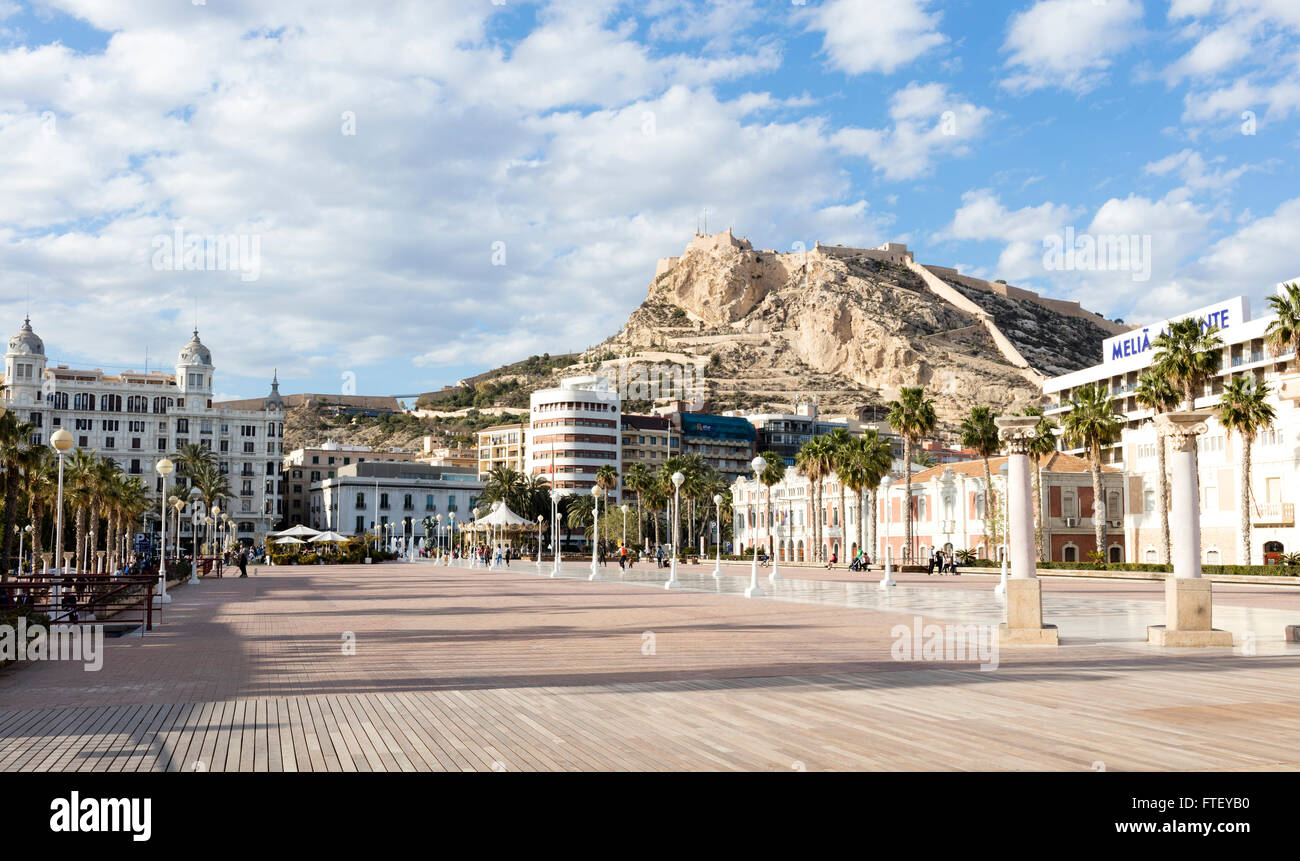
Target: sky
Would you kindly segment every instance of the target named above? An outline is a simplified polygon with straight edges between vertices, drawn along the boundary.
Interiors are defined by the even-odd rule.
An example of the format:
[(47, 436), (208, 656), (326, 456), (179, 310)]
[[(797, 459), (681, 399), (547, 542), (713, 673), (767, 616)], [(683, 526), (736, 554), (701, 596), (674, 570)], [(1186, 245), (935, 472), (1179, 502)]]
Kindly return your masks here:
[(1074, 300), (1109, 317), (1140, 324), (1245, 293), (1257, 314), (1278, 282), (1299, 277), (1300, 3), (1295, 0), (700, 0), (525, 2), (509, 0), (0, 0), (0, 317), (15, 332), (28, 312), (53, 361), (108, 371), (169, 367), (196, 324), (213, 353), (221, 395), (260, 396), (277, 369), (284, 391), (416, 394), (532, 354), (580, 351), (614, 334), (644, 297), (658, 258), (681, 253), (705, 211), (711, 233), (729, 227), (761, 249), (907, 242), (919, 260)]

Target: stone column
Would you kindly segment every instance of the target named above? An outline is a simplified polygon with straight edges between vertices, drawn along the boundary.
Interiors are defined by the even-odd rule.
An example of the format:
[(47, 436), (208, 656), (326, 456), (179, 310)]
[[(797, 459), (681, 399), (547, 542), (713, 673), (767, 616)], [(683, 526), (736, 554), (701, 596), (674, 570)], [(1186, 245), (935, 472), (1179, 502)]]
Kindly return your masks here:
[(100, 550), (95, 551), (96, 561), (96, 574), (104, 574), (104, 566), (106, 551)]
[(1034, 513), (1028, 447), (1036, 432), (1039, 418), (1035, 416), (1006, 416), (995, 419), (1008, 456), (1007, 489), (1007, 506), (1009, 533), (1007, 537), (1010, 572), (1006, 587), (1006, 622), (1000, 627), (1000, 643), (1015, 645), (1040, 645), (1055, 646), (1059, 644), (1056, 625), (1043, 625), (1041, 583), (1036, 576), (1036, 557), (1034, 537)]
[(1195, 447), (1197, 436), (1206, 432), (1210, 412), (1183, 411), (1156, 415), (1155, 422), (1158, 439), (1169, 439), (1168, 465), (1171, 485), (1170, 523), (1172, 576), (1166, 579), (1166, 625), (1148, 626), (1148, 643), (1164, 646), (1233, 646), (1232, 633), (1212, 628), (1212, 583), (1202, 577), (1199, 511), (1199, 482), (1196, 470)]
[(53, 559), (53, 552), (43, 552), (40, 554), (43, 564), (42, 577), (49, 577), (49, 571), (51, 563)]

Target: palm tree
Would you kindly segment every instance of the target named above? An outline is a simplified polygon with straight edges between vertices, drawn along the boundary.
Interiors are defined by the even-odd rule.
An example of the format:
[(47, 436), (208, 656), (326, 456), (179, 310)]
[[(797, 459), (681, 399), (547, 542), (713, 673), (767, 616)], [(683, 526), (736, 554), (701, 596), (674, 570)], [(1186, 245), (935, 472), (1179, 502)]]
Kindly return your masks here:
[(898, 401), (890, 402), (887, 420), (892, 429), (902, 437), (904, 444), (905, 517), (906, 515), (904, 558), (911, 559), (913, 535), (911, 488), (912, 482), (912, 452), (917, 443), (932, 433), (937, 423), (933, 400), (926, 398), (923, 387), (902, 387)]
[[(570, 501), (565, 514), (565, 521), (570, 530), (575, 529), (582, 529), (584, 534), (591, 534), (594, 542), (595, 516), (595, 497), (589, 494), (575, 494), (568, 497)], [(589, 533), (587, 528), (590, 524), (593, 531)]]
[(643, 532), (643, 496), (650, 487), (654, 480), (653, 475), (649, 468), (643, 463), (636, 463), (626, 470), (623, 480), (626, 489), (636, 494), (637, 514), (637, 547), (644, 547)]
[(1300, 317), (1300, 284), (1294, 282), (1283, 285), (1284, 294), (1269, 296), (1268, 302), (1275, 319), (1270, 322), (1265, 332), (1265, 341), (1275, 356), (1289, 351), (1300, 358)]
[[(601, 491), (603, 505), (602, 510), (608, 515), (608, 497), (610, 490), (618, 488), (620, 477), (618, 471), (613, 465), (606, 464), (598, 468), (595, 477), (595, 484)], [(599, 541), (598, 530), (594, 540)]]
[(78, 447), (74, 450), (65, 463), (65, 500), (68, 506), (75, 511), (74, 570), (84, 574), (87, 570), (83, 565), (86, 559), (87, 516), (92, 505), (96, 466), (98, 461), (93, 452), (88, 452)]
[(839, 473), (852, 456), (849, 448), (852, 438), (846, 429), (840, 427), (832, 430), (826, 437), (830, 445), (831, 469), (836, 477), (839, 499), (839, 518), (841, 535), (840, 544), (841, 557), (848, 559), (848, 533), (847, 522), (846, 495), (847, 488)]
[(833, 453), (831, 445), (825, 436), (816, 436), (803, 444), (795, 459), (797, 467), (809, 481), (812, 492), (813, 510), (812, 514), (813, 542), (816, 547), (813, 558), (819, 561), (822, 557), (821, 519), (823, 490), (822, 483), (833, 467)]
[(522, 482), (519, 514), (534, 522), (539, 515), (549, 518), (551, 486), (548, 477), (543, 474), (526, 475)]
[(1057, 446), (1055, 422), (1046, 416), (1041, 408), (1034, 406), (1024, 409), (1024, 416), (1039, 416), (1034, 437), (1029, 440), (1028, 453), (1033, 463), (1033, 490), (1036, 520), (1035, 541), (1039, 558), (1045, 560), (1049, 559), (1050, 555), (1045, 543), (1046, 532), (1044, 528), (1046, 521), (1045, 503), (1042, 492), (1042, 477), (1043, 461), (1055, 453)]
[(1195, 409), (1195, 400), (1204, 390), (1205, 381), (1220, 370), (1223, 344), (1216, 327), (1204, 325), (1204, 321), (1190, 317), (1175, 321), (1152, 341), (1155, 354), (1151, 369), (1168, 378), (1172, 384), (1181, 388), (1189, 410)]
[(1002, 444), (995, 420), (996, 416), (990, 407), (981, 405), (972, 407), (969, 413), (960, 423), (960, 442), (963, 447), (975, 451), (982, 460), (986, 493), (986, 514), (993, 510), (994, 493), (991, 478), (990, 457), (994, 456), (1001, 450)]
[(1240, 506), (1242, 551), (1241, 564), (1251, 565), (1251, 539), (1250, 502), (1252, 446), (1258, 434), (1272, 425), (1276, 417), (1274, 408), (1266, 401), (1270, 391), (1267, 382), (1257, 382), (1251, 376), (1238, 376), (1233, 379), (1223, 393), (1218, 410), (1219, 422), (1230, 432), (1235, 431), (1242, 439), (1242, 454), (1240, 484)]
[[(1139, 376), (1134, 398), (1140, 406), (1153, 410), (1153, 414), (1160, 414), (1176, 408), (1179, 402), (1178, 394), (1167, 378), (1152, 370), (1148, 370)], [(1168, 514), (1168, 483), (1166, 439), (1156, 433), (1157, 472), (1157, 513), (1160, 529), (1160, 563), (1166, 564), (1170, 561), (1171, 544)]]
[(28, 450), (23, 467), (24, 485), (23, 489), (28, 501), (28, 517), (32, 526), (32, 560), (39, 559), (43, 549), (43, 539), (44, 515), (48, 507), (54, 506), (57, 489), (57, 467), (52, 449), (46, 446), (34, 446)]
[(766, 451), (759, 455), (766, 462), (766, 466), (759, 476), (759, 480), (766, 490), (766, 516), (768, 536), (768, 551), (775, 559), (775, 548), (773, 542), (773, 521), (771, 499), (771, 488), (784, 480), (787, 468), (787, 464), (781, 455), (773, 451)]
[(499, 466), (490, 470), (480, 500), (490, 505), (503, 500), (507, 507), (516, 512), (521, 508), (520, 502), (524, 486), (524, 477), (522, 473), (509, 466)]
[(1087, 449), (1093, 488), (1093, 516), (1096, 546), (1096, 552), (1105, 558), (1105, 520), (1097, 516), (1096, 507), (1102, 501), (1101, 462), (1102, 448), (1115, 442), (1120, 437), (1122, 417), (1115, 414), (1112, 401), (1104, 383), (1077, 388), (1071, 396), (1070, 411), (1065, 415), (1062, 426), (1065, 435), (1072, 445)]
[(7, 581), (14, 552), (14, 541), (18, 510), (18, 495), (22, 480), (22, 470), (27, 452), (31, 447), (31, 438), (35, 428), (31, 425), (20, 420), (14, 412), (10, 411), (0, 415), (0, 467), (4, 472), (4, 493), (5, 511), (3, 523), (4, 535), (0, 550), (0, 581)]

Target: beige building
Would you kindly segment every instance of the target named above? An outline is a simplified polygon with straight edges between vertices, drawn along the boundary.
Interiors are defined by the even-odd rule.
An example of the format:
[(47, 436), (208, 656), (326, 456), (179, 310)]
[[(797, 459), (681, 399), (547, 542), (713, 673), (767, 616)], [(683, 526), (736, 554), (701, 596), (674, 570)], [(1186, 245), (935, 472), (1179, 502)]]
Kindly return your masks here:
[(627, 470), (637, 463), (643, 464), (652, 471), (656, 471), (671, 456), (679, 455), (681, 451), (681, 433), (666, 416), (649, 416), (624, 413), (621, 417), (622, 436), (621, 445), (623, 469)]
[(312, 523), (310, 515), (310, 489), (313, 484), (335, 477), (341, 467), (368, 462), (412, 462), (419, 457), (418, 453), (398, 450), (378, 451), (369, 446), (345, 445), (331, 441), (315, 447), (297, 449), (284, 456), (281, 469), (283, 487), (283, 517), (278, 528), (283, 529), (300, 524), (321, 528)]
[(492, 426), (479, 431), (477, 460), (478, 476), (480, 480), (486, 480), (491, 470), (498, 468), (512, 468), (522, 473), (526, 471), (526, 462), (525, 457), (528, 422), (519, 422)]

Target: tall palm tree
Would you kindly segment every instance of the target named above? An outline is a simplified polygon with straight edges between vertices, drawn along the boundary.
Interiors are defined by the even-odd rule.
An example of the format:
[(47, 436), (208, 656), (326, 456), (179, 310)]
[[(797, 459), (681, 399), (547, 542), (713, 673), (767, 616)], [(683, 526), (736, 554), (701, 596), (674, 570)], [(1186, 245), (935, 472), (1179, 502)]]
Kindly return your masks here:
[(668, 531), (668, 538), (677, 552), (681, 552), (679, 546), (681, 517), (680, 512), (675, 510), (679, 505), (680, 493), (671, 482), (671, 476), (677, 472), (682, 472), (685, 477), (686, 461), (680, 454), (668, 457), (657, 472), (657, 480), (663, 503), (667, 513), (665, 520)]
[[(117, 475), (120, 471), (115, 461), (108, 459), (98, 459), (91, 477), (91, 502), (89, 510), (90, 523), (88, 537), (89, 544), (87, 557), (93, 573), (95, 555), (99, 545), (101, 523), (106, 523), (109, 517), (109, 509), (112, 503), (111, 496), (114, 491)], [(106, 541), (104, 549), (109, 550), (109, 545)]]
[[(1178, 394), (1167, 378), (1152, 370), (1148, 370), (1139, 376), (1134, 398), (1140, 406), (1153, 410), (1153, 414), (1160, 414), (1176, 408), (1180, 399)], [(1157, 515), (1160, 528), (1160, 563), (1167, 564), (1171, 557), (1171, 544), (1168, 511), (1168, 498), (1169, 494), (1166, 439), (1157, 433), (1155, 444), (1157, 459)]]
[(993, 509), (994, 492), (991, 478), (990, 457), (995, 456), (1003, 447), (995, 421), (996, 415), (990, 407), (982, 405), (972, 406), (969, 413), (961, 422), (959, 431), (961, 445), (976, 452), (982, 460), (986, 493), (986, 525), (989, 518), (987, 516)]
[(813, 512), (812, 517), (814, 551), (813, 558), (819, 561), (822, 557), (822, 536), (823, 482), (833, 468), (833, 453), (831, 445), (825, 436), (816, 436), (803, 444), (796, 456), (796, 465), (800, 471), (808, 480), (812, 495)]
[(788, 466), (780, 454), (773, 451), (767, 451), (758, 455), (763, 458), (767, 465), (759, 476), (760, 483), (765, 487), (766, 495), (766, 517), (768, 536), (767, 544), (769, 553), (775, 558), (775, 552), (773, 530), (773, 516), (771, 500), (771, 488), (784, 480)]
[(1259, 433), (1272, 426), (1276, 416), (1273, 406), (1266, 401), (1270, 391), (1267, 383), (1262, 381), (1257, 383), (1252, 376), (1238, 376), (1233, 379), (1223, 393), (1217, 412), (1220, 423), (1230, 432), (1236, 432), (1242, 440), (1242, 451), (1240, 485), (1240, 523), (1242, 547), (1241, 564), (1251, 565), (1251, 537), (1250, 502), (1252, 446)]
[(521, 507), (520, 503), (524, 487), (524, 475), (514, 468), (507, 466), (499, 466), (490, 470), (480, 500), (490, 505), (502, 500), (512, 511), (519, 512)]
[(1093, 517), (1095, 534), (1096, 552), (1105, 558), (1105, 519), (1096, 516), (1096, 507), (1102, 501), (1101, 462), (1102, 448), (1113, 443), (1119, 438), (1122, 425), (1122, 417), (1115, 414), (1112, 400), (1104, 383), (1077, 388), (1071, 396), (1070, 411), (1063, 417), (1062, 428), (1071, 445), (1087, 449), (1093, 488)]
[(97, 459), (94, 453), (76, 447), (65, 463), (65, 502), (75, 513), (74, 571), (85, 574), (88, 570), (84, 565), (87, 560), (87, 518), (94, 500), (94, 489)]
[(1189, 410), (1195, 409), (1195, 399), (1203, 393), (1205, 381), (1218, 372), (1221, 366), (1223, 342), (1217, 333), (1217, 327), (1204, 325), (1204, 321), (1190, 317), (1172, 322), (1167, 330), (1151, 341), (1155, 354), (1151, 368), (1181, 388)]
[(923, 387), (902, 387), (899, 400), (890, 402), (887, 420), (892, 429), (902, 437), (904, 444), (903, 460), (904, 464), (905, 502), (904, 512), (906, 520), (905, 533), (904, 559), (912, 559), (913, 528), (911, 491), (912, 479), (912, 449), (924, 438), (932, 433), (937, 423), (933, 400), (926, 398)]
[(524, 476), (521, 489), (521, 509), (519, 513), (527, 519), (534, 522), (539, 515), (549, 517), (551, 488), (549, 478), (543, 473)]
[(625, 488), (636, 495), (637, 515), (637, 547), (644, 547), (643, 532), (644, 513), (643, 506), (643, 496), (651, 486), (654, 480), (653, 474), (644, 463), (635, 463), (625, 471), (623, 481)]
[(1269, 308), (1276, 317), (1269, 324), (1265, 332), (1265, 341), (1275, 356), (1289, 351), (1300, 357), (1300, 283), (1293, 282), (1283, 285), (1283, 293), (1268, 297)]
[(9, 411), (0, 416), (0, 467), (4, 473), (4, 498), (5, 510), (3, 522), (4, 535), (0, 548), (0, 579), (7, 581), (14, 554), (14, 541), (17, 524), (19, 490), (22, 483), (22, 470), (27, 452), (31, 447), (31, 438), (35, 428), (31, 425), (20, 420), (15, 412)]
[(28, 507), (27, 511), (29, 520), (32, 526), (32, 560), (38, 559), (43, 551), (44, 541), (43, 533), (45, 512), (54, 505), (57, 491), (57, 467), (52, 449), (46, 446), (34, 446), (27, 452), (23, 467), (24, 490)]
[(1045, 415), (1042, 409), (1032, 405), (1024, 410), (1024, 416), (1039, 416), (1039, 421), (1035, 428), (1035, 435), (1029, 440), (1028, 453), (1033, 465), (1033, 491), (1036, 520), (1035, 541), (1039, 558), (1043, 560), (1051, 559), (1046, 543), (1046, 507), (1042, 492), (1042, 473), (1044, 460), (1054, 454), (1057, 448), (1056, 423)]
[(868, 558), (874, 553), (877, 541), (877, 493), (883, 478), (891, 472), (894, 459), (892, 442), (881, 436), (875, 428), (867, 428), (860, 437), (855, 438), (855, 445), (860, 447), (866, 478), (865, 488), (870, 515), (866, 525), (868, 529), (866, 548), (871, 548)]
[[(610, 491), (618, 487), (620, 478), (617, 469), (612, 465), (606, 464), (598, 468), (595, 477), (595, 484), (601, 491), (603, 505), (602, 510), (608, 515), (608, 496)], [(598, 529), (594, 540), (599, 541)]]
[(839, 504), (838, 512), (841, 533), (840, 551), (842, 558), (847, 558), (848, 534), (846, 500), (847, 487), (839, 474), (852, 455), (849, 449), (852, 438), (846, 429), (838, 426), (825, 436), (829, 444), (831, 470), (835, 476), (838, 490)]

